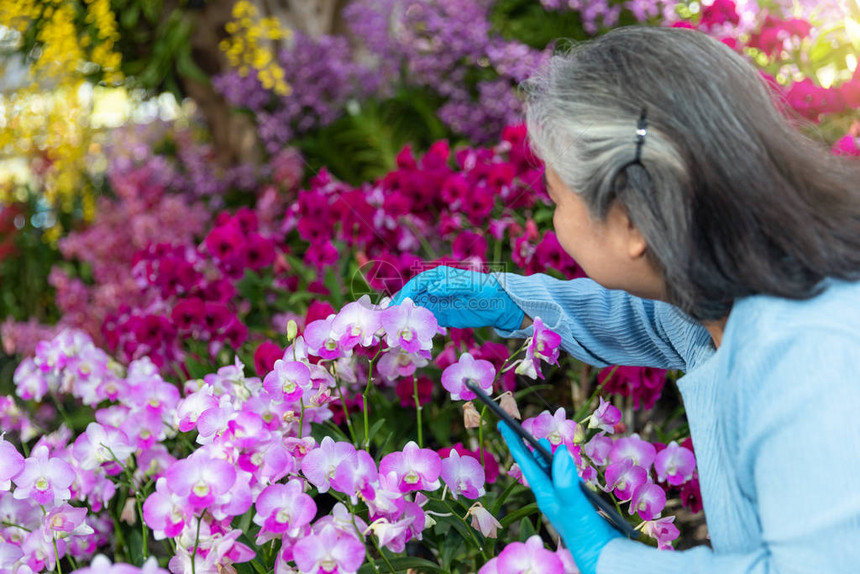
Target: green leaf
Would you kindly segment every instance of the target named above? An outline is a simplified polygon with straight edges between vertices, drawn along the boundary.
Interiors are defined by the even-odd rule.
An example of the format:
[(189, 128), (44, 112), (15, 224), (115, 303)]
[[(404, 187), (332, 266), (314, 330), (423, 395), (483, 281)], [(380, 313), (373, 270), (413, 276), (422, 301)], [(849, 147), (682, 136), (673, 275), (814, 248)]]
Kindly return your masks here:
[(504, 528), (506, 528), (511, 524), (524, 517), (541, 512), (540, 511), (536, 503), (531, 503), (501, 518), (499, 521)]
[[(422, 572), (441, 572), (442, 568), (438, 564), (422, 558), (414, 557), (393, 557), (388, 560), (394, 568), (396, 572), (403, 572), (412, 569)], [(370, 574), (377, 571), (390, 572), (385, 561), (380, 559), (375, 561), (376, 568), (370, 563), (364, 564), (357, 572), (360, 574)]]
[(536, 533), (536, 531), (531, 521), (527, 517), (523, 517), (520, 523), (519, 541), (524, 542)]

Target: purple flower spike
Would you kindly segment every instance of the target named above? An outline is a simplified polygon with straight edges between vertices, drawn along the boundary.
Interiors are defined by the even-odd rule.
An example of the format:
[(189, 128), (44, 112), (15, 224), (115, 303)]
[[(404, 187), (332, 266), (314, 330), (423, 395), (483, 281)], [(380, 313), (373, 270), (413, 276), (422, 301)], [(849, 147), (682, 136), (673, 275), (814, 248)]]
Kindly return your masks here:
[(264, 389), (274, 397), (290, 403), (296, 401), (303, 395), (305, 389), (311, 388), (311, 378), (309, 366), (299, 361), (286, 361), (282, 359), (275, 360), (274, 370), (267, 374), (263, 382)]
[(606, 491), (614, 490), (614, 493), (619, 500), (623, 502), (631, 499), (635, 490), (647, 481), (648, 477), (648, 473), (646, 469), (640, 466), (635, 465), (630, 459), (625, 459), (620, 462), (610, 464), (605, 470)]
[(385, 332), (386, 342), (389, 347), (401, 347), (409, 353), (416, 353), (420, 350), (432, 350), (432, 340), (438, 330), (438, 323), (432, 312), (425, 308), (415, 306), (411, 298), (405, 298), (402, 304), (385, 309), (382, 313), (382, 326)]
[(460, 357), (458, 362), (448, 366), (442, 373), (441, 380), (443, 387), (450, 392), (453, 400), (472, 400), (477, 396), (464, 385), (467, 380), (471, 380), (477, 383), (480, 388), (486, 392), (490, 392), (496, 372), (492, 362), (481, 359), (475, 360), (470, 353), (463, 353)]
[(540, 572), (544, 574), (564, 574), (564, 567), (560, 558), (553, 552), (545, 548), (539, 535), (533, 535), (524, 543), (515, 542), (507, 545), (499, 554), (496, 566), (498, 572), (508, 574), (524, 574), (532, 572)]
[(695, 457), (692, 451), (684, 447), (679, 446), (675, 441), (671, 441), (668, 446), (657, 454), (654, 463), (654, 467), (657, 474), (658, 481), (666, 481), (673, 486), (678, 486), (686, 482), (691, 479), (696, 465)]
[(628, 511), (631, 515), (637, 511), (643, 520), (652, 520), (660, 515), (666, 504), (666, 492), (659, 486), (649, 481), (647, 481), (634, 490)]
[(331, 525), (326, 525), (319, 533), (299, 539), (293, 548), (294, 559), (301, 573), (326, 574), (354, 574), (365, 559), (365, 548), (363, 543), (352, 536), (341, 533)]
[(382, 313), (367, 302), (361, 301), (356, 301), (347, 304), (340, 310), (334, 318), (331, 325), (333, 338), (337, 340), (343, 350), (351, 350), (358, 344), (364, 347), (370, 347), (375, 341), (375, 335), (382, 327)]
[(656, 448), (650, 443), (640, 438), (636, 433), (631, 436), (617, 439), (614, 443), (613, 447), (609, 454), (609, 458), (612, 463), (617, 463), (627, 459), (631, 460), (634, 464), (642, 467), (648, 470), (655, 459), (656, 455)]
[(316, 504), (311, 497), (303, 492), (302, 481), (292, 478), (287, 484), (273, 484), (266, 487), (260, 494), (255, 505), (256, 513), (252, 521), (261, 527), (261, 531), (277, 534), (287, 533), (288, 537), (300, 534), (302, 528), (310, 524), (317, 512)]
[(484, 495), (485, 472), (479, 461), (473, 457), (469, 456), (460, 457), (456, 450), (451, 450), (448, 458), (442, 460), (441, 476), (455, 500), (461, 494), (465, 497), (473, 500)]
[(610, 403), (604, 400), (603, 397), (599, 397), (599, 406), (588, 418), (588, 429), (598, 428), (608, 433), (613, 433), (615, 425), (621, 420), (621, 413), (619, 409)]
[(410, 441), (405, 446), (402, 452), (392, 452), (381, 459), (379, 467), (379, 473), (386, 476), (392, 471), (396, 476), (399, 488), (402, 493), (419, 490), (434, 491), (441, 486), (439, 479), (441, 473), (442, 465), (440, 456), (433, 449), (421, 449), (414, 441)]

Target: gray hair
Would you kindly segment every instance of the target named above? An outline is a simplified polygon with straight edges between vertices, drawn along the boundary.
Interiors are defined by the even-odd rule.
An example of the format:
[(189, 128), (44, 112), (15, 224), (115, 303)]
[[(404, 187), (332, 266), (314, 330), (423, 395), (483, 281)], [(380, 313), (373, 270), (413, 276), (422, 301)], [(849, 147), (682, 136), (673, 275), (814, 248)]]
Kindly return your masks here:
[[(521, 85), (526, 95), (526, 116), (531, 147), (573, 192), (580, 193), (594, 218), (603, 221), (612, 203), (619, 200), (648, 243), (648, 256), (664, 276), (672, 302), (698, 319), (715, 319), (725, 316), (735, 298), (762, 292), (800, 300), (814, 295), (823, 277), (860, 278), (860, 197), (853, 186), (860, 180), (860, 162), (830, 155), (824, 144), (800, 133), (801, 121), (770, 88), (750, 63), (719, 41), (694, 30), (630, 25), (618, 28), (592, 41), (572, 44), (552, 57), (545, 67)], [(642, 107), (648, 110), (648, 133), (641, 151), (641, 164), (631, 163), (636, 154), (636, 126)]]

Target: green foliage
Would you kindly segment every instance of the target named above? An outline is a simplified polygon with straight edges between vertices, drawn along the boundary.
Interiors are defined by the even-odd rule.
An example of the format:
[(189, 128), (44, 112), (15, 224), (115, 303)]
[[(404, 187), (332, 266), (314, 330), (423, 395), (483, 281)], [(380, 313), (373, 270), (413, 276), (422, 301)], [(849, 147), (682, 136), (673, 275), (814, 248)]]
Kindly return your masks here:
[(188, 3), (184, 1), (165, 13), (163, 0), (112, 0), (111, 5), (117, 17), (121, 37), (116, 46), (122, 57), (122, 71), (132, 84), (154, 93), (170, 91), (180, 102), (185, 95), (181, 89), (181, 77), (208, 83), (208, 77), (192, 59), (190, 39), (193, 25), (191, 17), (184, 8)]
[(493, 6), (490, 19), (494, 29), (507, 39), (517, 40), (537, 49), (542, 49), (559, 38), (568, 38), (576, 40), (586, 40), (591, 36), (583, 28), (582, 21), (577, 11), (564, 12), (553, 12), (545, 10), (537, 0), (498, 0)]
[(293, 142), (302, 152), (313, 174), (325, 167), (338, 178), (355, 185), (378, 178), (393, 170), (396, 164), (396, 155), (407, 143), (417, 150), (427, 149), (434, 141), (452, 137), (450, 133), (435, 113), (440, 103), (429, 94), (420, 90), (403, 88), (392, 97), (382, 101), (371, 100), (349, 103), (345, 115), (328, 126), (298, 139)]

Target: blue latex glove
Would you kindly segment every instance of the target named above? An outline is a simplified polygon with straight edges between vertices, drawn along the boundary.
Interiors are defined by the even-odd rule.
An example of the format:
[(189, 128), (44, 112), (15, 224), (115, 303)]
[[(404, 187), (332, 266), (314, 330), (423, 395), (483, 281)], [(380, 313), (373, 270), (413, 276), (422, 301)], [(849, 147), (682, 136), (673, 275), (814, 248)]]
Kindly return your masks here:
[[(552, 481), (536, 460), (539, 454), (529, 452), (522, 439), (504, 422), (499, 422), (498, 427), (535, 496), (538, 506), (559, 533), (582, 574), (595, 574), (600, 552), (611, 540), (622, 535), (603, 518), (599, 515), (580, 489), (580, 481), (573, 459), (564, 445), (559, 446), (553, 456)], [(547, 439), (540, 440), (549, 451), (551, 447)]]
[(440, 266), (414, 276), (393, 298), (391, 304), (401, 304), (405, 298), (410, 297), (416, 305), (425, 307), (432, 311), (440, 326), (460, 328), (476, 328), (490, 326), (505, 330), (517, 330), (521, 325), (525, 314), (506, 293), (495, 277), (489, 274), (443, 266)]

